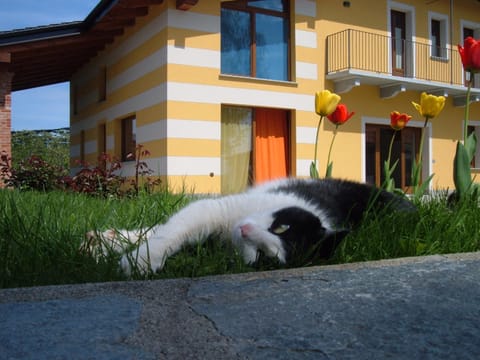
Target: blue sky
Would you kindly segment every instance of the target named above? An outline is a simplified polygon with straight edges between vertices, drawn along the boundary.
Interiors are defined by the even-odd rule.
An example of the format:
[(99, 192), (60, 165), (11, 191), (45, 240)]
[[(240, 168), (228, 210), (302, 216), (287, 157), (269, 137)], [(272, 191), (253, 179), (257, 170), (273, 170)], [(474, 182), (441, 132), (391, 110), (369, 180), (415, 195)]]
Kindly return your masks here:
[[(69, 126), (69, 83), (63, 83), (50, 86), (15, 92), (12, 93), (12, 130), (43, 129), (53, 129)], [(12, 30), (28, 27), (83, 20), (99, 2), (98, 0), (0, 0), (0, 31)]]

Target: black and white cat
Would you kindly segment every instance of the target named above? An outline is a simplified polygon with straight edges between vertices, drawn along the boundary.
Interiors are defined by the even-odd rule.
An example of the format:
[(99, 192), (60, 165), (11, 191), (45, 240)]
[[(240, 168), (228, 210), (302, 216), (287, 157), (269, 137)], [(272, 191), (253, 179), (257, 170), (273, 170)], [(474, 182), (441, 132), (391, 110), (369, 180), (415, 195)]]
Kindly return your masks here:
[(131, 263), (133, 258), (141, 271), (155, 271), (162, 268), (167, 257), (177, 252), (186, 244), (204, 241), (210, 235), (216, 235), (226, 241), (233, 241), (247, 263), (256, 262), (259, 250), (269, 257), (276, 258), (282, 263), (288, 263), (296, 256), (304, 254), (315, 248), (314, 257), (327, 258), (332, 255), (337, 245), (349, 231), (361, 222), (367, 210), (391, 209), (397, 211), (415, 211), (415, 206), (406, 199), (368, 185), (349, 181), (330, 179), (313, 180), (288, 178), (262, 184), (243, 193), (215, 198), (202, 199), (191, 203), (172, 216), (166, 223), (147, 230), (127, 231), (119, 231), (109, 230), (99, 235), (103, 241), (109, 242), (114, 250), (122, 251), (122, 239), (141, 244), (132, 253), (123, 255), (120, 265), (128, 275), (131, 271)]

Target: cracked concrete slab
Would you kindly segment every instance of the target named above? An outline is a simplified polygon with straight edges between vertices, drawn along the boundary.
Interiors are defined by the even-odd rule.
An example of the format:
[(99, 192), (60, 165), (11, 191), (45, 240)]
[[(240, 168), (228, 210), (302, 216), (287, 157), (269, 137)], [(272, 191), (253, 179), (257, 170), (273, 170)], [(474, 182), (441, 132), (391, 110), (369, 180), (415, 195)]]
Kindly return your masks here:
[(0, 359), (213, 359), (372, 359), (377, 358), (480, 359), (480, 253), (470, 253), (307, 268), (204, 278), (74, 285), (0, 290)]

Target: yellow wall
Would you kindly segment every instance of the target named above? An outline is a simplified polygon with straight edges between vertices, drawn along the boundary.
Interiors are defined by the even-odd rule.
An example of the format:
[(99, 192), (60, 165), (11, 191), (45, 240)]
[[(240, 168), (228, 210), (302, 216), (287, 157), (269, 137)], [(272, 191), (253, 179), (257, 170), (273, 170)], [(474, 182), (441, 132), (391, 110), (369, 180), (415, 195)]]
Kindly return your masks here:
[[(342, 7), (342, 1), (323, 1), (301, 0), (292, 1), (292, 65), (294, 77), (292, 82), (281, 82), (225, 76), (220, 74), (220, 1), (201, 1), (188, 12), (175, 11), (175, 0), (169, 0), (158, 6), (151, 6), (148, 16), (137, 19), (135, 26), (126, 29), (124, 33), (72, 77), (72, 102), (76, 103), (77, 113), (71, 116), (72, 140), (72, 164), (80, 157), (80, 132), (84, 133), (85, 159), (93, 163), (98, 154), (98, 125), (105, 122), (107, 131), (107, 152), (120, 155), (120, 121), (130, 115), (135, 115), (137, 123), (137, 143), (143, 144), (151, 153), (148, 162), (151, 168), (174, 188), (186, 186), (202, 193), (220, 191), (220, 128), (222, 104), (280, 108), (291, 110), (294, 136), (292, 175), (308, 177), (308, 166), (313, 157), (315, 129), (319, 118), (313, 112), (314, 92), (326, 88), (334, 90), (333, 82), (325, 80), (326, 59), (325, 52), (326, 36), (347, 29), (355, 29), (377, 34), (387, 35), (389, 1), (367, 0), (352, 1), (351, 8)], [(394, 110), (410, 113), (419, 124), (423, 122), (411, 105), (411, 101), (419, 101), (420, 93), (416, 91), (407, 91), (389, 99), (380, 99), (378, 86), (361, 85), (342, 95), (342, 101), (357, 114), (340, 129), (333, 150), (333, 176), (363, 181), (362, 133), (364, 124), (371, 120), (388, 122), (390, 112)], [(431, 150), (431, 170), (435, 174), (433, 185), (440, 188), (452, 187), (451, 173), (455, 143), (462, 135), (463, 108), (454, 107), (450, 97), (444, 111), (431, 125), (432, 140), (427, 144)], [(448, 1), (438, 1), (427, 6), (424, 1), (411, 1), (394, 2), (415, 8), (415, 41), (424, 42), (428, 40), (428, 12), (433, 11), (449, 15)], [(478, 5), (470, 0), (456, 1), (453, 40), (457, 44), (460, 34), (459, 19), (480, 23)], [(320, 133), (319, 153), (320, 173), (324, 172), (328, 151), (334, 127), (325, 120)], [(98, 99), (101, 69), (107, 67), (107, 97), (103, 102)], [(479, 104), (472, 105), (471, 119), (480, 121)], [(133, 164), (126, 163), (122, 174), (133, 175)]]

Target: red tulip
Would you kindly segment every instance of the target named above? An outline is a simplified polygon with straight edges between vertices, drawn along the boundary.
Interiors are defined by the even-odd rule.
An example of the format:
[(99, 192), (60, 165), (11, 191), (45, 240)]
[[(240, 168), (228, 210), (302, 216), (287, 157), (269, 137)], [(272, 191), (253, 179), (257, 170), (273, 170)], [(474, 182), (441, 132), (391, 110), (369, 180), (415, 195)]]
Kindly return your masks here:
[(333, 124), (337, 125), (341, 125), (343, 124), (351, 118), (354, 114), (354, 112), (348, 113), (347, 105), (343, 104), (338, 104), (334, 112), (327, 116), (327, 117)]
[(480, 41), (475, 39), (471, 37), (467, 37), (464, 41), (464, 46), (458, 45), (458, 49), (460, 54), (463, 66), (465, 71), (476, 72), (480, 72)]
[(391, 123), (391, 127), (395, 130), (401, 130), (405, 127), (412, 117), (412, 116), (409, 115), (405, 113), (400, 113), (397, 111), (395, 111), (390, 114)]

